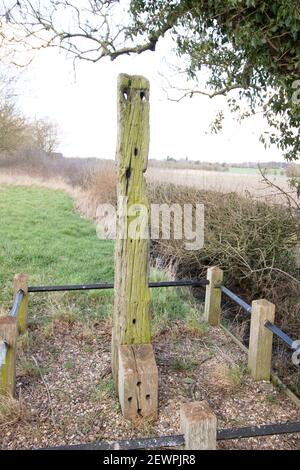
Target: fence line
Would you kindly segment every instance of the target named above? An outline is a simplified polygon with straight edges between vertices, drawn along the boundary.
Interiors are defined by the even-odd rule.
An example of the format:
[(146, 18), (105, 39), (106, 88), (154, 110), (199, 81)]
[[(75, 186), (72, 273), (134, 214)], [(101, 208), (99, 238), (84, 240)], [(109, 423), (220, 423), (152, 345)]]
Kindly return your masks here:
[[(201, 280), (189, 280), (154, 282), (149, 282), (149, 288), (180, 287), (206, 287), (205, 308), (207, 321), (212, 324), (219, 324), (221, 309), (222, 293), (231, 299), (251, 316), (251, 328), (248, 361), (252, 375), (255, 380), (269, 380), (271, 372), (272, 339), (274, 334), (292, 349), (299, 350), (300, 346), (295, 347), (292, 339), (273, 323), (274, 319), (275, 306), (264, 299), (255, 301), (250, 305), (222, 284), (223, 272), (218, 267), (208, 269), (207, 279)], [(181, 426), (184, 434), (169, 436), (113, 442), (100, 442), (92, 444), (83, 444), (71, 446), (60, 446), (55, 448), (68, 449), (100, 449), (104, 450), (119, 449), (150, 449), (168, 447), (175, 447), (185, 445), (185, 449), (214, 448), (216, 440), (224, 440), (300, 432), (300, 422), (285, 423), (216, 430), (216, 419), (206, 403), (200, 402), (195, 402), (181, 406), (190, 408), (188, 412), (181, 411)], [(14, 303), (7, 317), (2, 317), (0, 324), (0, 393), (13, 395), (14, 387), (16, 348), (17, 333), (26, 331), (27, 325), (27, 313), (28, 293), (35, 293), (113, 289), (114, 283), (48, 286), (27, 286), (27, 275), (16, 275), (14, 281)], [(200, 408), (199, 419), (195, 419)]]
[[(43, 286), (28, 286), (28, 293), (40, 293), (53, 292), (76, 291), (95, 290), (99, 290), (114, 289), (114, 283), (101, 283), (99, 284), (91, 284), (69, 285)], [(203, 287), (209, 284), (209, 281), (205, 279), (201, 280), (189, 280), (169, 281), (153, 282), (149, 282), (149, 288), (175, 287)]]
[[(47, 448), (44, 450), (101, 450), (105, 451), (114, 450), (133, 450), (154, 449), (185, 446), (185, 434), (179, 434), (177, 435), (161, 436), (157, 437), (136, 439), (115, 441), (101, 441), (93, 443), (56, 446)], [(243, 439), (257, 437), (264, 437), (276, 435), (300, 433), (300, 421), (295, 422), (270, 424), (235, 428), (228, 428), (218, 429), (216, 435), (216, 441)]]
[[(226, 295), (249, 314), (251, 314), (250, 337), (248, 355), (248, 366), (254, 380), (270, 380), (271, 376), (271, 363), (272, 355), (273, 333), (294, 351), (300, 351), (300, 345), (295, 346), (297, 343), (278, 327), (274, 324), (275, 314), (275, 305), (264, 299), (254, 300), (251, 306), (223, 285), (222, 282), (217, 283), (217, 279), (223, 279), (223, 272), (217, 267), (213, 267), (208, 269), (207, 279), (212, 280), (211, 284), (207, 288), (207, 293), (205, 301), (205, 316), (208, 322), (212, 325), (220, 325), (221, 306), (222, 298), (220, 292)], [(216, 271), (218, 275), (216, 278)]]
[(300, 349), (300, 345), (297, 347), (296, 348), (294, 347), (295, 341), (292, 339), (285, 333), (282, 330), (272, 323), (268, 321), (267, 321), (264, 326), (271, 331), (284, 342), (292, 349), (295, 350)]
[(241, 307), (248, 313), (251, 314), (252, 309), (251, 305), (248, 304), (238, 296), (224, 286), (220, 286), (221, 291), (230, 298)]

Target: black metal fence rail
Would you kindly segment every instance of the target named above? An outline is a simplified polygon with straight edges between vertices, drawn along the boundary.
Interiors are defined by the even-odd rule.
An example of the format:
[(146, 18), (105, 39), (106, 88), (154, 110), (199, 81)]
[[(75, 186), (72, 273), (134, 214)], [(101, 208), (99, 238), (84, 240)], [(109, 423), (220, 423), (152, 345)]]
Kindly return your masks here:
[(275, 325), (272, 323), (268, 321), (263, 325), (268, 329), (290, 347), (291, 349), (296, 350), (300, 349), (300, 344), (299, 344), (291, 338), (279, 328)]
[(224, 286), (220, 286), (221, 291), (237, 304), (244, 309), (247, 313), (251, 314), (252, 309), (251, 305), (248, 304), (242, 299), (227, 288)]
[[(51, 447), (44, 450), (104, 450), (108, 451), (117, 450), (131, 450), (154, 449), (173, 447), (183, 446), (185, 443), (184, 435), (180, 434), (181, 435), (174, 435), (148, 438), (114, 441), (115, 442), (105, 441), (85, 444)], [(285, 434), (300, 433), (300, 421), (295, 422), (263, 425), (251, 426), (247, 427), (222, 429), (217, 430), (217, 440), (219, 441), (258, 437), (262, 437)]]
[[(28, 292), (33, 293), (58, 292), (71, 291), (103, 290), (115, 288), (113, 283), (100, 283), (98, 284), (91, 284), (69, 285), (43, 286), (28, 286)], [(175, 287), (203, 287), (209, 284), (209, 280), (203, 279), (205, 280), (189, 280), (169, 281), (153, 282), (149, 282), (149, 287), (152, 288)]]
[[(285, 333), (278, 327), (272, 323), (268, 321), (263, 325), (268, 329), (292, 349), (295, 350), (300, 350), (300, 345), (295, 346), (296, 342)], [(248, 304), (242, 299), (227, 288), (224, 285), (220, 286), (221, 291), (237, 304), (245, 310), (250, 315), (252, 311), (252, 307)]]
[(20, 306), (23, 299), (24, 294), (23, 290), (19, 290), (16, 295), (15, 298), (13, 306), (9, 314), (9, 316), (11, 316), (17, 318)]

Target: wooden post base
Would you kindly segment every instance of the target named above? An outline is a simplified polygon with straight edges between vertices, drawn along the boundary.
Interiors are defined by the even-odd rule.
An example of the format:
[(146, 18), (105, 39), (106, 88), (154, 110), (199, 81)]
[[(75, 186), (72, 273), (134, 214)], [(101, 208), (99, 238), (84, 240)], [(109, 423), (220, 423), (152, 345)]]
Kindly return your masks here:
[(216, 450), (217, 424), (216, 417), (205, 400), (201, 402), (186, 403), (182, 405), (180, 410), (181, 424), (181, 431), (185, 437), (185, 450)]
[(157, 418), (158, 410), (158, 371), (154, 355), (153, 349), (151, 344), (143, 344), (141, 345), (121, 345), (119, 348), (119, 366), (118, 383), (119, 399), (123, 415), (125, 419), (133, 419), (139, 416), (146, 417)]

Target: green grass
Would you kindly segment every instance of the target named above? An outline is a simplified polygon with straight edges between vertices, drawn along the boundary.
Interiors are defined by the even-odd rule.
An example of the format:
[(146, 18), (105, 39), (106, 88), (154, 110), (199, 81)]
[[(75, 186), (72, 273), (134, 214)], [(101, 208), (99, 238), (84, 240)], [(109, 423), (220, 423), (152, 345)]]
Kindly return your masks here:
[[(114, 242), (97, 239), (95, 225), (84, 219), (76, 212), (72, 198), (63, 192), (51, 189), (11, 186), (0, 188), (0, 215), (1, 219), (0, 230), (0, 314), (7, 314), (12, 302), (12, 280), (15, 273), (24, 272), (30, 276), (30, 285), (65, 284), (104, 282), (113, 282), (114, 274)], [(108, 291), (99, 291), (41, 294), (30, 294), (29, 320), (43, 327), (46, 335), (51, 336), (53, 330), (50, 322), (57, 320), (69, 326), (79, 321), (86, 323), (98, 318), (107, 318), (111, 315), (113, 302), (113, 290)], [(192, 303), (187, 289), (162, 288), (152, 290), (153, 300), (153, 332), (159, 332), (167, 323), (176, 319), (186, 319), (192, 328), (198, 329), (199, 307)], [(151, 272), (151, 280), (165, 280), (170, 276), (154, 268)], [(199, 332), (203, 329), (199, 322)]]
[[(11, 286), (14, 274), (18, 272), (26, 272), (30, 277), (30, 285), (44, 284), (68, 284), (100, 282), (111, 282), (113, 278), (113, 242), (97, 239), (95, 226), (75, 212), (73, 200), (64, 192), (47, 189), (9, 186), (0, 189), (0, 286), (0, 303), (2, 312), (10, 307), (12, 298)], [(86, 302), (91, 309), (99, 297), (110, 297), (112, 293), (96, 292), (85, 293), (59, 294), (59, 298), (64, 298), (68, 302), (76, 303), (80, 311)], [(40, 295), (31, 296), (33, 308), (56, 298), (54, 294)]]
[(74, 204), (71, 198), (62, 192), (54, 190), (11, 186), (0, 190), (0, 260), (1, 264), (0, 283), (5, 285), (11, 281), (17, 267), (19, 271), (29, 273), (32, 283), (78, 283), (102, 281), (111, 281), (113, 277), (113, 242), (98, 239), (94, 225), (82, 218), (74, 210)]

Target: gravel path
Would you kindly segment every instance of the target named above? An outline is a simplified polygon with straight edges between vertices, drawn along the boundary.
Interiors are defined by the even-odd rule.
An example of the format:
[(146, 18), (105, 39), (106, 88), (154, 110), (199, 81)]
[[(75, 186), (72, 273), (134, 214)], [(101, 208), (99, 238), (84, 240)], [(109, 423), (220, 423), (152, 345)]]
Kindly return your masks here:
[[(2, 449), (38, 448), (58, 445), (94, 442), (98, 440), (115, 440), (179, 433), (179, 411), (181, 403), (193, 400), (207, 400), (217, 416), (219, 428), (294, 421), (300, 419), (300, 410), (281, 392), (268, 383), (253, 383), (246, 371), (246, 357), (232, 340), (220, 328), (212, 328), (205, 334), (198, 334), (188, 329), (181, 323), (172, 324), (172, 329), (165, 331), (156, 338), (154, 344), (160, 379), (159, 390), (159, 419), (155, 423), (139, 420), (133, 423), (127, 422), (122, 418), (118, 402), (113, 389), (110, 365), (110, 339), (111, 325), (107, 322), (97, 322), (92, 327), (92, 331), (87, 332), (83, 324), (69, 325), (57, 320), (54, 324), (53, 334), (45, 334), (41, 327), (31, 331), (33, 342), (28, 349), (19, 353), (17, 389), (24, 406), (23, 416), (6, 424), (0, 424), (0, 445)], [(224, 449), (300, 449), (300, 434), (278, 436), (219, 442), (218, 447)]]

